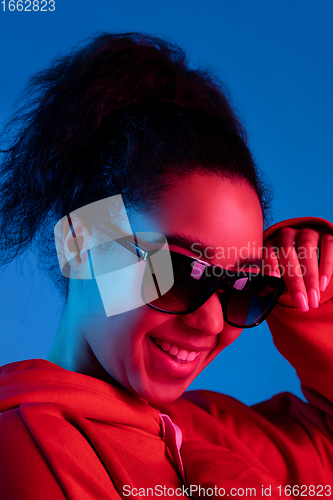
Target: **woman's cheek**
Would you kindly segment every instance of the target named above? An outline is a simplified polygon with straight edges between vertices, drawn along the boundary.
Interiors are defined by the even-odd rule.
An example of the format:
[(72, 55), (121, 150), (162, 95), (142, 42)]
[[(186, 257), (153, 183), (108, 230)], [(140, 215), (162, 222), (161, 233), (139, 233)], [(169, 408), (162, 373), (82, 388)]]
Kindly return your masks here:
[(215, 354), (216, 353), (214, 357), (225, 348), (232, 344), (240, 335), (242, 331), (242, 329), (233, 327), (225, 323), (223, 330), (220, 334), (215, 350)]

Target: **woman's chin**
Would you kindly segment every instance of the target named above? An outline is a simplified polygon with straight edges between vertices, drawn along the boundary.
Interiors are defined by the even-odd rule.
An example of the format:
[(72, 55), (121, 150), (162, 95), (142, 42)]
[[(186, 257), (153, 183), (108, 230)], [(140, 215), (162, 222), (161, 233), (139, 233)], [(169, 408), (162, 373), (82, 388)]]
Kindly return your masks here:
[(179, 387), (171, 386), (173, 387), (166, 387), (164, 384), (157, 387), (155, 383), (154, 386), (141, 391), (136, 392), (136, 396), (148, 403), (154, 406), (170, 404), (180, 398), (187, 388), (189, 384)]

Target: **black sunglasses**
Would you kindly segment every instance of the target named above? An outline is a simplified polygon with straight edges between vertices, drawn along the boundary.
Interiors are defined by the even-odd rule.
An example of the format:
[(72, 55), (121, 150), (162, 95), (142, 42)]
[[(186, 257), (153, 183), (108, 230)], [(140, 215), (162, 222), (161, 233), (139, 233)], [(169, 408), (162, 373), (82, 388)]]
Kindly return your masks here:
[[(137, 237), (133, 234), (133, 241), (128, 237), (123, 237), (100, 222), (94, 222), (95, 226), (119, 244), (137, 256), (139, 260), (143, 260), (147, 263), (143, 276), (141, 287), (141, 294), (143, 302), (148, 306), (154, 309), (167, 314), (182, 315), (191, 313), (199, 309), (216, 291), (219, 295), (224, 319), (229, 325), (239, 328), (252, 328), (263, 322), (271, 312), (286, 288), (285, 281), (281, 278), (262, 274), (261, 272), (248, 272), (227, 270), (198, 259), (172, 251), (161, 249), (145, 250), (137, 244)], [(173, 269), (173, 285), (164, 293), (159, 292), (163, 287), (163, 269)]]
[[(155, 291), (151, 276), (155, 276), (145, 271), (143, 278), (141, 290), (142, 298), (147, 305), (161, 312), (180, 315), (192, 313), (197, 310), (216, 292), (222, 292), (219, 296), (223, 312), (224, 319), (229, 325), (240, 328), (251, 328), (257, 326), (265, 320), (276, 304), (286, 287), (282, 278), (264, 275), (260, 273), (250, 273), (239, 271), (231, 271), (176, 252), (171, 251), (164, 257), (171, 259), (174, 276), (174, 283), (170, 290), (153, 301), (149, 298)], [(158, 268), (163, 265), (163, 250), (158, 255)]]

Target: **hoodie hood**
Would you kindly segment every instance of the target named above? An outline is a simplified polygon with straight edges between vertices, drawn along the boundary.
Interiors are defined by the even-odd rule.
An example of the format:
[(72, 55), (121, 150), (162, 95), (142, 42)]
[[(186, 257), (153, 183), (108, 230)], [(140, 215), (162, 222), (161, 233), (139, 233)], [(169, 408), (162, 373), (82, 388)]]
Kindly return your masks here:
[[(90, 376), (66, 370), (51, 362), (41, 359), (34, 359), (8, 364), (0, 368), (0, 447), (4, 460), (0, 461), (0, 482), (1, 498), (23, 498), (30, 500), (49, 497), (52, 491), (52, 498), (71, 498), (108, 500), (121, 493), (124, 485), (152, 487), (157, 484), (181, 485), (182, 464), (174, 435), (168, 436), (168, 430), (163, 427), (164, 415), (127, 391)], [(170, 440), (170, 458), (174, 452), (175, 466), (166, 458)], [(9, 473), (6, 468), (8, 464), (15, 464)], [(12, 491), (15, 484), (15, 495)]]
[(80, 373), (69, 371), (49, 361), (42, 359), (33, 359), (6, 364), (0, 368), (0, 413), (16, 408), (24, 404), (52, 403), (66, 407), (86, 418), (107, 423), (135, 426), (153, 434), (158, 434), (160, 430), (159, 412), (146, 403), (138, 399), (125, 390), (112, 386), (106, 382)]

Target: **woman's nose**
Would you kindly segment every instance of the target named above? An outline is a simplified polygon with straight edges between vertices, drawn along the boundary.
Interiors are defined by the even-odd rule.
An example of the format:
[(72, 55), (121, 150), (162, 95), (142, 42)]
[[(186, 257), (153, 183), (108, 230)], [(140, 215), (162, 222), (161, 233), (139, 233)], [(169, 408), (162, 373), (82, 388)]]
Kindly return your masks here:
[(185, 324), (192, 327), (197, 329), (209, 335), (218, 335), (223, 330), (224, 326), (223, 312), (219, 292), (215, 292), (200, 308), (192, 313), (180, 316)]

